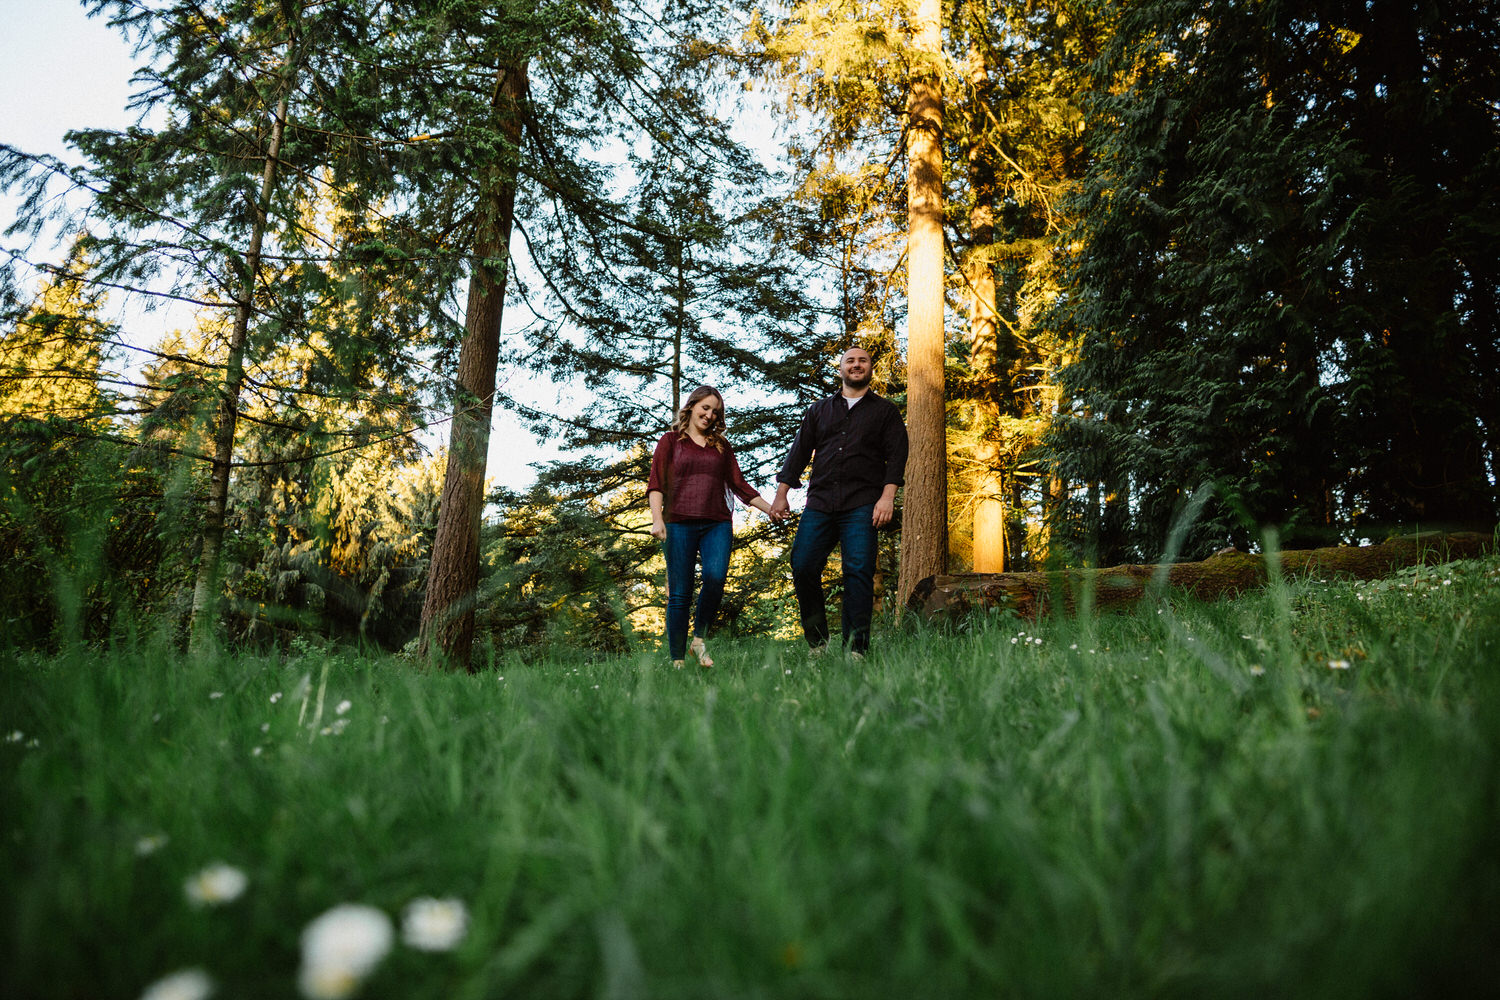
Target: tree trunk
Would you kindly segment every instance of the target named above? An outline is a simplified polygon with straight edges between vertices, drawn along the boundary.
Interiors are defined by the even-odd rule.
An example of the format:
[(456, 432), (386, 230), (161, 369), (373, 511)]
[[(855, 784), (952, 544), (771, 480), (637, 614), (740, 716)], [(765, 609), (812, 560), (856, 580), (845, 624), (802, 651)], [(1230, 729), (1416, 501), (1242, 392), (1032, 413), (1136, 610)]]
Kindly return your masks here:
[(683, 270), (684, 247), (680, 237), (672, 241), (677, 294), (673, 315), (673, 329), (671, 375), (671, 409), (668, 419), (669, 425), (674, 421), (684, 402), (682, 382), (682, 357), (684, 333), (686, 292)]
[(909, 164), (908, 321), (907, 363), (908, 373), (907, 421), (910, 443), (902, 517), (902, 550), (897, 597), (904, 601), (920, 579), (945, 571), (947, 552), (947, 462), (944, 381), (944, 266), (942, 169), (941, 0), (909, 0), (914, 36), (913, 68), (908, 99), (907, 151)]
[(475, 624), (475, 603), (479, 566), (479, 542), (486, 466), (499, 352), (499, 342), (509, 263), (509, 246), (517, 184), (521, 120), (517, 104), (528, 93), (527, 67), (500, 67), (492, 103), (494, 122), (504, 140), (504, 153), (485, 169), (481, 178), (474, 252), (476, 261), (466, 304), (465, 335), (460, 352), (448, 457), (420, 626), (420, 646), (425, 656), (469, 668)]
[(970, 367), (978, 389), (974, 427), (978, 435), (973, 455), (977, 470), (972, 522), (972, 567), (974, 572), (1002, 572), (1006, 569), (1005, 508), (998, 437), (999, 411), (996, 398), (998, 347), (997, 299), (992, 256), (994, 229), (995, 169), (981, 137), (984, 133), (981, 117), (989, 105), (988, 69), (983, 48), (977, 40), (970, 43), (969, 72), (974, 107), (968, 163), (973, 205), (970, 218), (972, 246), (965, 270), (970, 298)]
[[(926, 620), (958, 619), (971, 610), (1010, 609), (1031, 620), (1052, 609), (1075, 611), (1081, 595), (1088, 593), (1095, 609), (1129, 610), (1150, 592), (1154, 578), (1165, 572), (1165, 586), (1204, 600), (1231, 597), (1266, 584), (1268, 574), (1265, 557), (1229, 550), (1203, 561), (1165, 566), (1135, 565), (1047, 572), (938, 576), (922, 580), (906, 604)], [(1389, 574), (1393, 568), (1480, 556), (1495, 551), (1494, 535), (1477, 533), (1423, 533), (1396, 538), (1378, 545), (1285, 551), (1280, 554), (1281, 571), (1288, 575), (1318, 574), (1322, 576), (1372, 580)]]
[(201, 648), (211, 640), (217, 618), (219, 586), (219, 565), (225, 528), (225, 515), (244, 374), (244, 357), (264, 239), (288, 110), (289, 80), (275, 110), (250, 241), (245, 258), (240, 291), (237, 297), (235, 319), (228, 346), (223, 387), (215, 430), (208, 505), (203, 528), (199, 567), (195, 583), (189, 630), (193, 647)]

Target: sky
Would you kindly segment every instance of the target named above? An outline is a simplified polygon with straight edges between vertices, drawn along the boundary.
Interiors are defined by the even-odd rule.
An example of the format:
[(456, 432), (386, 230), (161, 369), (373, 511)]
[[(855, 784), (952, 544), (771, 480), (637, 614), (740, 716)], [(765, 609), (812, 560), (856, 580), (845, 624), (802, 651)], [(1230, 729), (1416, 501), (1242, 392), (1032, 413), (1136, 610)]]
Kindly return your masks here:
[[(0, 141), (31, 153), (46, 153), (69, 161), (76, 158), (62, 139), (67, 130), (90, 127), (120, 129), (134, 123), (135, 115), (127, 109), (130, 79), (136, 64), (129, 43), (101, 17), (89, 18), (79, 0), (0, 0)], [(493, 427), (487, 472), (495, 484), (522, 491), (536, 479), (531, 463), (558, 457), (556, 450), (538, 441), (509, 414), (497, 412)], [(532, 386), (529, 392), (512, 383), (502, 388), (546, 406), (555, 403), (550, 386)], [(15, 202), (0, 195), (0, 230), (8, 226), (15, 216)], [(446, 423), (437, 438), (428, 446), (446, 444)]]

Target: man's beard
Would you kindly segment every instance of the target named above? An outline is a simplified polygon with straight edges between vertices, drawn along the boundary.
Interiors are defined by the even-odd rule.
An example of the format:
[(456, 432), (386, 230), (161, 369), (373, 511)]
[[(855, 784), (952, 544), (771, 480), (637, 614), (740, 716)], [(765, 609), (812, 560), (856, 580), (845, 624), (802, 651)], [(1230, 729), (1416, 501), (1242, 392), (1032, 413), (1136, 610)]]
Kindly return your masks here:
[(866, 388), (871, 383), (872, 373), (868, 373), (862, 378), (856, 379), (847, 375), (841, 376), (843, 382), (846, 387), (857, 390)]

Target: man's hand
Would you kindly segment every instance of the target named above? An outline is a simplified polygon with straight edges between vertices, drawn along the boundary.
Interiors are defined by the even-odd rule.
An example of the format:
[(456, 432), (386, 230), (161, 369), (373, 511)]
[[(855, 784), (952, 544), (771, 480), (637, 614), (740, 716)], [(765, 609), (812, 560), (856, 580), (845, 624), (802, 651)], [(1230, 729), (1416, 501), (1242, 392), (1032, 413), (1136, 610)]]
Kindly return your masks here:
[(790, 509), (786, 497), (782, 496), (778, 496), (771, 505), (769, 515), (770, 519), (775, 522), (779, 522), (787, 519), (790, 515)]
[(877, 528), (883, 527), (892, 521), (894, 513), (894, 500), (883, 496), (874, 504), (872, 516), (872, 524)]

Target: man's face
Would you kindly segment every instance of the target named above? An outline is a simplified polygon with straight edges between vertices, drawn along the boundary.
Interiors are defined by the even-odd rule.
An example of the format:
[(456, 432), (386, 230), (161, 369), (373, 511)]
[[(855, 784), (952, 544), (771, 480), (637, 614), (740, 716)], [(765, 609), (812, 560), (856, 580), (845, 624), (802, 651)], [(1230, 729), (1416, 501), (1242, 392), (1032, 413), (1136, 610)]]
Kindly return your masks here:
[(870, 355), (862, 349), (852, 348), (843, 355), (839, 367), (841, 378), (845, 386), (852, 389), (863, 389), (869, 385), (873, 372)]

